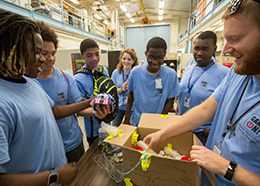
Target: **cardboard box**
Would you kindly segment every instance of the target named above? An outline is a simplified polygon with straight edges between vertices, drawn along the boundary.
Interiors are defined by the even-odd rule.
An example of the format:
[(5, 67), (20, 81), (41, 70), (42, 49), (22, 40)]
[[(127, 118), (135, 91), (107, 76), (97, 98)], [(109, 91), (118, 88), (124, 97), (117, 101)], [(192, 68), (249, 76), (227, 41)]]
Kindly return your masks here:
[(225, 63), (234, 63), (234, 59), (236, 58), (230, 56), (226, 56), (220, 55), (221, 56), (217, 56), (215, 57), (218, 63), (222, 64)]
[(165, 60), (177, 60), (177, 53), (166, 53)]
[[(139, 186), (153, 186), (172, 185), (193, 186), (200, 185), (199, 170), (199, 166), (194, 162), (184, 161), (158, 155), (151, 155), (151, 163), (147, 171), (143, 171), (140, 165), (131, 172), (126, 177), (131, 179), (131, 182)], [(123, 162), (124, 172), (131, 170), (138, 162), (141, 156), (140, 151), (134, 150), (131, 141), (132, 134), (135, 130), (140, 135), (140, 139), (142, 139), (147, 135), (151, 133), (155, 132), (159, 130), (180, 118), (182, 116), (169, 115), (169, 118), (161, 118), (161, 114), (142, 114), (138, 127), (122, 124), (118, 127), (123, 130), (123, 135), (120, 137), (116, 137), (110, 140), (105, 138), (105, 142), (120, 146), (122, 147), (123, 151)], [(168, 144), (166, 143), (171, 143), (173, 149), (177, 150), (181, 155), (189, 156), (189, 153), (193, 144), (201, 144), (197, 137), (190, 132), (188, 132), (183, 134), (166, 139), (164, 142), (160, 142), (154, 150), (158, 153), (161, 150)]]

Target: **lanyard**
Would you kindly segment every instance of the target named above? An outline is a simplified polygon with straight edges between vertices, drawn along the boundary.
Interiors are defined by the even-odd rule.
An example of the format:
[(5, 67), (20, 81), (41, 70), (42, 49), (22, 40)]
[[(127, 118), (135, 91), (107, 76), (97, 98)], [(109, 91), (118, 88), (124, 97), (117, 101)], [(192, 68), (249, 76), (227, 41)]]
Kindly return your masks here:
[(238, 107), (240, 103), (244, 93), (248, 85), (251, 78), (251, 75), (248, 79), (246, 84), (241, 95), (234, 111), (230, 119), (227, 124), (227, 128), (226, 129), (222, 135), (221, 143), (223, 139), (226, 135), (228, 130), (231, 132), (229, 136), (229, 139), (233, 133), (234, 135), (234, 132), (233, 132), (236, 126), (236, 125), (244, 116), (258, 105), (259, 105), (260, 101), (260, 100), (257, 102), (243, 113), (234, 123), (235, 124), (232, 124), (232, 120)]
[(190, 81), (196, 67), (195, 65), (190, 75), (188, 82), (188, 89), (185, 91), (188, 91), (188, 96), (186, 97), (189, 97), (189, 95), (191, 91), (191, 90), (197, 81), (205, 71), (209, 69), (214, 63), (213, 60), (210, 65), (205, 68), (197, 77), (194, 81), (192, 85), (190, 85)]
[(128, 79), (129, 75), (126, 74), (126, 78), (125, 80), (124, 70), (122, 68), (123, 74), (123, 83)]

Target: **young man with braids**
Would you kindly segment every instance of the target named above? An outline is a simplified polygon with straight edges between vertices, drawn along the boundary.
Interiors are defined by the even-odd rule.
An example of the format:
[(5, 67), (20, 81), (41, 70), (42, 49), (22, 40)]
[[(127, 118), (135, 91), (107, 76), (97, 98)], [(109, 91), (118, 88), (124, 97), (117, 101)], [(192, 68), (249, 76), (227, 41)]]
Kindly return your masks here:
[[(253, 185), (258, 186), (260, 182), (260, 129), (259, 125), (260, 117), (260, 56), (260, 0), (232, 0), (223, 16), (224, 24), (223, 34), (226, 40), (226, 43), (223, 50), (224, 54), (228, 53), (235, 58), (235, 63), (232, 67), (227, 75), (219, 86), (207, 100), (185, 113), (182, 118), (161, 130), (145, 137), (144, 141), (149, 144), (149, 147), (153, 147), (159, 142), (164, 140), (169, 137), (197, 128), (207, 122), (214, 117), (210, 133), (205, 147), (203, 146), (193, 146), (190, 153), (192, 160), (205, 169), (215, 174), (216, 186), (224, 185), (228, 186), (239, 185)], [(203, 172), (201, 172), (201, 180), (203, 185), (210, 185), (209, 181)]]
[(23, 16), (0, 9), (0, 88), (1, 86), (0, 96), (0, 185), (17, 185), (21, 186), (46, 185), (58, 183), (68, 185), (74, 179), (77, 169), (74, 163), (67, 164), (64, 148), (61, 136), (51, 109), (53, 102), (35, 80), (23, 76), (28, 73), (30, 77), (36, 77), (41, 70), (41, 66), (45, 59), (41, 54), (42, 46), (43, 42), (36, 24)]

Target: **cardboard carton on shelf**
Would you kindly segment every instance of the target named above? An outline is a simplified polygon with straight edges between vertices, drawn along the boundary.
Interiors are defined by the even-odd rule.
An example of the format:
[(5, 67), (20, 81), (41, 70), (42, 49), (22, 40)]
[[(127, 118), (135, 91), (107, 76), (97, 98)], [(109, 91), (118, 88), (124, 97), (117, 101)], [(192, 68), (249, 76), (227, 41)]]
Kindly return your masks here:
[(222, 64), (227, 63), (234, 63), (234, 57), (228, 56), (220, 55), (215, 57), (218, 63)]
[(177, 53), (166, 53), (165, 60), (177, 60)]
[[(179, 160), (159, 155), (152, 155), (150, 166), (145, 172), (140, 165), (127, 175), (125, 176), (131, 179), (131, 182), (139, 186), (146, 186), (148, 185), (153, 186), (172, 185), (179, 186), (177, 185), (186, 186), (195, 186), (200, 185), (199, 166), (194, 162)], [(159, 130), (180, 118), (182, 116), (168, 115), (168, 118), (162, 118), (160, 114), (142, 114), (138, 127), (122, 124), (118, 127), (123, 130), (123, 135), (112, 139), (105, 139), (105, 142), (120, 146), (122, 147), (123, 155), (123, 162), (124, 172), (131, 170), (138, 162), (140, 160), (141, 154), (139, 151), (133, 149), (133, 146), (131, 142), (132, 135), (135, 130), (140, 136), (141, 141), (145, 136), (151, 133), (155, 132)], [(182, 155), (189, 156), (190, 151), (193, 144), (197, 144), (201, 145), (199, 140), (192, 132), (188, 132), (167, 139), (163, 142), (158, 143), (158, 144), (154, 150), (158, 153), (161, 150), (169, 143), (172, 144), (172, 148), (178, 151)], [(215, 185), (213, 180), (212, 182), (214, 186)]]

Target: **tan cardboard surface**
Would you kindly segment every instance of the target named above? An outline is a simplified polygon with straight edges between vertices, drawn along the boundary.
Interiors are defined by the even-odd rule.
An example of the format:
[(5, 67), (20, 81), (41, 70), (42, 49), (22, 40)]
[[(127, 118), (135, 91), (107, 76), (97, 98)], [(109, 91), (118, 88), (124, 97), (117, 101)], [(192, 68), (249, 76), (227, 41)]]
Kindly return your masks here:
[[(140, 165), (127, 175), (124, 177), (130, 178), (133, 183), (139, 186), (161, 186), (168, 185), (195, 186), (200, 185), (199, 171), (199, 167), (196, 162), (192, 162), (184, 161), (158, 155), (151, 155), (151, 162), (150, 166), (147, 171), (143, 171)], [(139, 127), (135, 127), (128, 125), (122, 124), (118, 127), (123, 130), (123, 135), (120, 137), (115, 137), (110, 140), (105, 138), (105, 142), (121, 146), (123, 151), (123, 160), (124, 172), (131, 170), (139, 161), (141, 155), (139, 151), (133, 149), (131, 142), (131, 137), (133, 132), (136, 131), (140, 135), (140, 139), (142, 139), (149, 134), (157, 131), (173, 122), (178, 120), (181, 116), (169, 115), (169, 118), (161, 118), (161, 114), (143, 114), (139, 123)], [(158, 143), (156, 149), (154, 149), (157, 153), (165, 147), (168, 143), (172, 144), (172, 148), (177, 151), (182, 155), (189, 156), (189, 153), (193, 144), (200, 144), (200, 142), (195, 135), (193, 135), (191, 131), (186, 133), (171, 137), (162, 142)]]
[(120, 146), (123, 146), (124, 144), (136, 129), (136, 127), (130, 125), (122, 124), (118, 127), (118, 128), (122, 129), (123, 133), (123, 135), (121, 136), (117, 136), (111, 139), (106, 138), (104, 141), (105, 142)]
[(142, 113), (141, 119), (140, 119), (138, 127), (142, 127), (156, 129), (161, 129), (175, 121), (176, 121), (182, 117), (180, 116), (172, 115), (168, 115), (168, 118), (161, 118), (161, 114), (152, 114), (144, 113), (143, 115)]
[[(199, 168), (195, 162), (190, 162), (175, 160), (165, 157), (161, 157), (156, 155), (151, 157), (151, 162), (150, 166), (147, 171), (143, 171), (140, 164), (132, 173), (124, 176), (130, 178), (133, 183), (139, 186), (167, 186), (172, 185), (177, 186), (181, 185), (182, 186), (193, 186), (197, 185), (199, 178)], [(123, 148), (123, 159), (124, 171), (128, 171), (137, 164), (139, 160), (141, 155), (139, 152)]]

